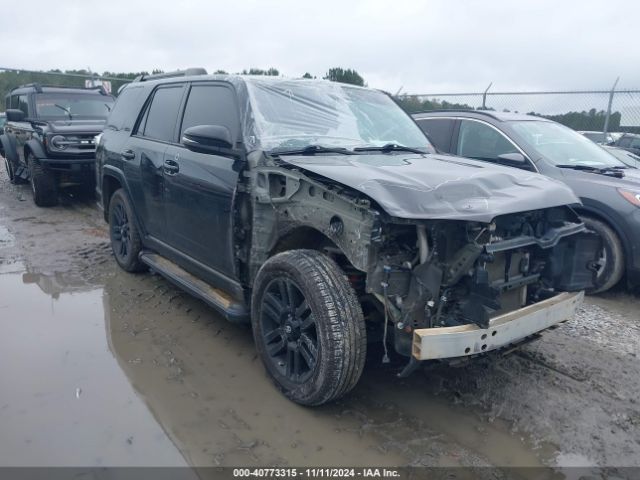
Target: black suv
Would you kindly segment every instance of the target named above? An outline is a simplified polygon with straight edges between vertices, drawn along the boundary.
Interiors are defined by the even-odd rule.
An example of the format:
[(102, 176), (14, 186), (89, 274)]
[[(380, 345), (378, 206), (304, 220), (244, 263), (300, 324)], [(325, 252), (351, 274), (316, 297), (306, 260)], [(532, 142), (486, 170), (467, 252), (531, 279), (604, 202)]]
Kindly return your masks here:
[(413, 120), (384, 92), (326, 81), (255, 77), (172, 74), (142, 78), (122, 89), (97, 147), (98, 188), (116, 262), (126, 271), (135, 272), (150, 267), (218, 310), (231, 321), (251, 322), (257, 350), (275, 384), (293, 401), (315, 406), (343, 395), (356, 384), (362, 371), (368, 343), (377, 342), (383, 362), (404, 358), (404, 376), (422, 361), (472, 356), (515, 344), (571, 316), (596, 274), (592, 267), (599, 245), (597, 236), (589, 233), (569, 206), (579, 202), (568, 187), (536, 174), (515, 171), (471, 160), (438, 155)]
[(603, 247), (598, 264), (598, 278), (592, 293), (602, 292), (614, 286), (625, 276), (629, 286), (640, 286), (640, 170), (630, 167), (604, 149), (573, 130), (556, 122), (530, 115), (490, 111), (448, 110), (414, 114), (413, 117), (441, 152), (472, 158), (487, 162), (539, 173), (563, 182), (572, 188), (583, 204), (576, 209), (588, 227), (599, 234), (603, 240)]
[(5, 103), (7, 121), (0, 139), (0, 153), (5, 157), (5, 165), (11, 183), (31, 182), (34, 202), (39, 206), (52, 206), (58, 203), (58, 188), (78, 185), (88, 192), (93, 192), (95, 184), (95, 138), (102, 130), (107, 116), (115, 100), (101, 88), (89, 89), (41, 86), (35, 83), (14, 89), (6, 96)]

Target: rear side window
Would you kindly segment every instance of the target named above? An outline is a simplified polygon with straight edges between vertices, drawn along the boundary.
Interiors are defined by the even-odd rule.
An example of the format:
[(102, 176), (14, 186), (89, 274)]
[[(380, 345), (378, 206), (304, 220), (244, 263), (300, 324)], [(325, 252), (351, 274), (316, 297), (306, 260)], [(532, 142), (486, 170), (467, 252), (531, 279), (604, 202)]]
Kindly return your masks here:
[(619, 140), (618, 145), (624, 147), (629, 147), (631, 143), (631, 137), (623, 137)]
[(25, 95), (19, 95), (17, 98), (17, 104), (15, 108), (16, 108), (23, 111), (26, 117), (27, 116), (29, 115), (28, 106), (28, 97), (25, 93)]
[(142, 94), (145, 88), (139, 87), (126, 87), (120, 94), (117, 99), (107, 120), (107, 127), (117, 130), (131, 130), (136, 120), (138, 113), (142, 106), (143, 101)]
[(181, 127), (180, 137), (188, 127), (200, 125), (220, 125), (228, 128), (235, 142), (238, 138), (239, 132), (239, 121), (235, 97), (233, 91), (228, 87), (217, 85), (194, 85), (191, 88), (186, 105)]
[(170, 142), (174, 142), (175, 138), (174, 133), (183, 92), (183, 88), (181, 84), (178, 86), (164, 87), (157, 90), (154, 95), (147, 113), (146, 119), (142, 135), (149, 138)]
[(451, 141), (453, 133), (454, 119), (436, 118), (432, 118), (428, 119), (416, 120), (420, 127), (428, 136), (438, 150), (443, 152), (450, 153), (451, 147)]
[(633, 137), (630, 146), (633, 148), (640, 148), (640, 137)]

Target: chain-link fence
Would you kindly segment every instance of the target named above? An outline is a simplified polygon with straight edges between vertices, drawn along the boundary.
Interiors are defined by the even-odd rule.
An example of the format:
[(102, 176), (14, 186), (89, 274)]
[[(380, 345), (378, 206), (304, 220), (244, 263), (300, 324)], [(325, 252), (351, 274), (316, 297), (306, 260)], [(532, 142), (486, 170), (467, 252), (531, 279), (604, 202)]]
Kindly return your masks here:
[(533, 114), (545, 117), (559, 122), (577, 130), (640, 133), (640, 89), (621, 90), (559, 91), (521, 92), (498, 92), (454, 93), (403, 95), (397, 97), (402, 106), (410, 113), (440, 109), (485, 109), (499, 111)]

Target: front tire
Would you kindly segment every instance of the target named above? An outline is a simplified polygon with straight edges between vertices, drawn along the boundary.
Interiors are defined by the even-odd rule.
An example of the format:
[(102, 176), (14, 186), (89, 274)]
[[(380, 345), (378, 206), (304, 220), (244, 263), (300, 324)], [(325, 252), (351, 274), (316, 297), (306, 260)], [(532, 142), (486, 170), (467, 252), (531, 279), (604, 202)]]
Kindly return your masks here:
[(603, 246), (598, 263), (598, 271), (594, 288), (588, 290), (588, 294), (596, 294), (608, 290), (617, 284), (621, 279), (624, 273), (624, 253), (620, 239), (614, 230), (607, 224), (595, 218), (584, 216), (582, 219), (586, 227), (590, 230), (599, 235), (603, 242)]
[(30, 152), (27, 157), (27, 161), (30, 175), (30, 180), (34, 202), (38, 207), (48, 207), (57, 205), (58, 199), (56, 184), (54, 175), (43, 168), (43, 167)]
[(139, 260), (139, 255), (142, 249), (142, 243), (134, 218), (133, 210), (127, 195), (121, 187), (113, 195), (109, 203), (109, 225), (110, 239), (113, 253), (117, 263), (123, 269), (128, 272), (138, 272), (146, 270), (147, 267)]
[(320, 405), (343, 396), (357, 384), (364, 366), (366, 351), (366, 333), (363, 314), (355, 292), (338, 266), (333, 260), (319, 252), (310, 250), (294, 250), (279, 254), (269, 259), (260, 269), (255, 281), (252, 298), (252, 326), (256, 347), (268, 373), (285, 396), (297, 403), (304, 405)]

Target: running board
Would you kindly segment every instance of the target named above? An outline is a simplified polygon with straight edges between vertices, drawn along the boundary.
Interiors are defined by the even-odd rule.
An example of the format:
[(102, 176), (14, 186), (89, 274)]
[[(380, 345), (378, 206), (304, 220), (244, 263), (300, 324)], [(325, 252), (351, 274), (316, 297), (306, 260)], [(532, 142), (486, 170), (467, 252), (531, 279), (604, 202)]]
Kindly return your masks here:
[(152, 269), (166, 278), (195, 297), (199, 298), (222, 314), (228, 320), (235, 323), (247, 323), (249, 320), (249, 313), (245, 305), (239, 302), (224, 292), (215, 288), (191, 274), (178, 265), (159, 254), (143, 251), (139, 257), (141, 261)]

